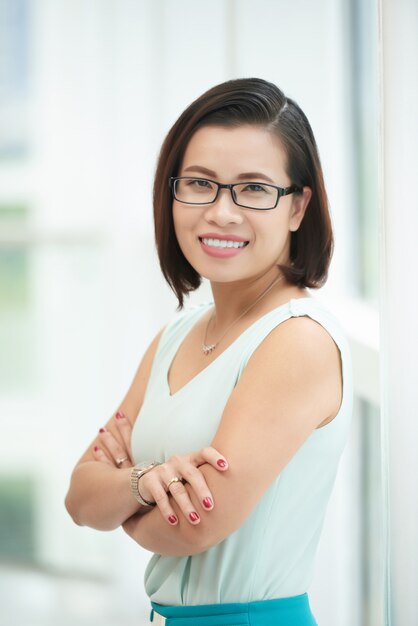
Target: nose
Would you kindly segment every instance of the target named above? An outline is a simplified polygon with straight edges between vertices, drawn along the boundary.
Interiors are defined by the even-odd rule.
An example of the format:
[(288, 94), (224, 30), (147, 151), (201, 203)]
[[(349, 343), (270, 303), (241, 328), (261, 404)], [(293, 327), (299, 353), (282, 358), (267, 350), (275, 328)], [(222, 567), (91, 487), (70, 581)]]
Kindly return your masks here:
[(214, 203), (209, 205), (208, 206), (205, 212), (206, 218), (208, 222), (212, 222), (221, 225), (225, 225), (229, 223), (234, 223), (239, 224), (243, 222), (243, 216), (241, 208), (234, 203), (231, 194), (231, 189), (223, 188), (219, 190), (218, 197)]

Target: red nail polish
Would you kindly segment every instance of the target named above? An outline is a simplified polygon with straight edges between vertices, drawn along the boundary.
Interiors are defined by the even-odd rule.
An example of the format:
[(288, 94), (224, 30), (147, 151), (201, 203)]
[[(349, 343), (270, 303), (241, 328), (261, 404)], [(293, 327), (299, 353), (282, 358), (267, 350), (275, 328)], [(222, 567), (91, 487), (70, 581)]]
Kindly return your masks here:
[(99, 432), (102, 433), (106, 432), (106, 429), (105, 428), (101, 428), (100, 427)]
[(98, 446), (94, 446), (94, 451), (96, 452), (100, 450), (100, 448)]
[(116, 411), (115, 418), (117, 419), (121, 419), (125, 418), (125, 416), (122, 412), (118, 411), (117, 413)]
[(203, 500), (203, 504), (205, 507), (206, 508), (211, 508), (212, 504), (212, 502), (211, 498), (207, 497), (206, 496)]
[(168, 518), (168, 519), (171, 524), (175, 524), (177, 521), (177, 517), (174, 515), (170, 515)]
[(218, 466), (222, 468), (226, 467), (227, 463), (222, 459), (219, 459), (217, 462)]
[(192, 512), (189, 514), (189, 518), (192, 520), (190, 521), (196, 521), (200, 519), (200, 517), (197, 512)]

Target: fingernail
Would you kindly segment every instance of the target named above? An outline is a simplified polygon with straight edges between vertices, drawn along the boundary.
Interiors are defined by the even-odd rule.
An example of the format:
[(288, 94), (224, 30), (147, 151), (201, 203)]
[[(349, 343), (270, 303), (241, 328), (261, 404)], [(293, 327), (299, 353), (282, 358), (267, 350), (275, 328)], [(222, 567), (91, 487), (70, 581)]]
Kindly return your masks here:
[(197, 512), (192, 512), (189, 514), (189, 518), (192, 520), (190, 521), (196, 521), (200, 519), (200, 517)]
[(100, 427), (99, 432), (102, 433), (106, 432), (106, 429), (105, 428), (101, 428)]
[(94, 451), (96, 452), (100, 450), (100, 448), (98, 446), (94, 446)]
[(211, 498), (207, 497), (205, 497), (202, 502), (206, 509), (207, 508), (211, 508), (213, 503), (212, 502)]
[(218, 466), (222, 468), (226, 467), (227, 465), (227, 464), (223, 459), (219, 459), (217, 462)]
[(118, 411), (117, 413), (116, 411), (115, 418), (117, 419), (121, 419), (125, 418), (125, 416), (122, 412)]
[(169, 522), (172, 524), (176, 524), (177, 520), (177, 517), (174, 515), (170, 515), (168, 518)]

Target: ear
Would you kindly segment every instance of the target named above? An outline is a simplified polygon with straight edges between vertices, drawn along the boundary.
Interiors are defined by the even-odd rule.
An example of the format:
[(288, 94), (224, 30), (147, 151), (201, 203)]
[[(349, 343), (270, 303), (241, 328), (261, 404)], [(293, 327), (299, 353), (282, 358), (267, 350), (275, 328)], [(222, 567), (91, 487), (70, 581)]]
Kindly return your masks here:
[(312, 192), (311, 188), (307, 187), (303, 187), (303, 191), (292, 195), (292, 204), (290, 213), (289, 218), (289, 230), (293, 231), (297, 231), (303, 219), (311, 198), (312, 196)]

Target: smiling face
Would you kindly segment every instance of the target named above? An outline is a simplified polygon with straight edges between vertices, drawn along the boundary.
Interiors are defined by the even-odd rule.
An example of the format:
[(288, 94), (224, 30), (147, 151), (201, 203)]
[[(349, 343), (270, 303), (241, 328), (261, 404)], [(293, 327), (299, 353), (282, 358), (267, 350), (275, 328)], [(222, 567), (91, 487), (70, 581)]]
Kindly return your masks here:
[[(229, 189), (221, 189), (215, 203), (203, 205), (189, 205), (173, 200), (173, 216), (175, 233), (181, 250), (188, 261), (200, 275), (214, 282), (243, 281), (261, 276), (273, 271), (278, 263), (288, 264), (291, 231), (298, 229), (310, 198), (310, 190), (305, 187), (303, 193), (293, 194), (281, 197), (275, 209), (261, 210), (243, 208), (234, 204)], [(251, 182), (268, 183), (282, 187), (287, 187), (293, 184), (286, 172), (286, 154), (277, 136), (259, 126), (243, 125), (238, 127), (205, 126), (197, 130), (188, 143), (178, 175), (211, 179), (221, 183)], [(208, 238), (215, 239), (217, 234), (221, 238), (230, 238), (248, 243), (243, 248), (214, 248), (208, 245)]]

